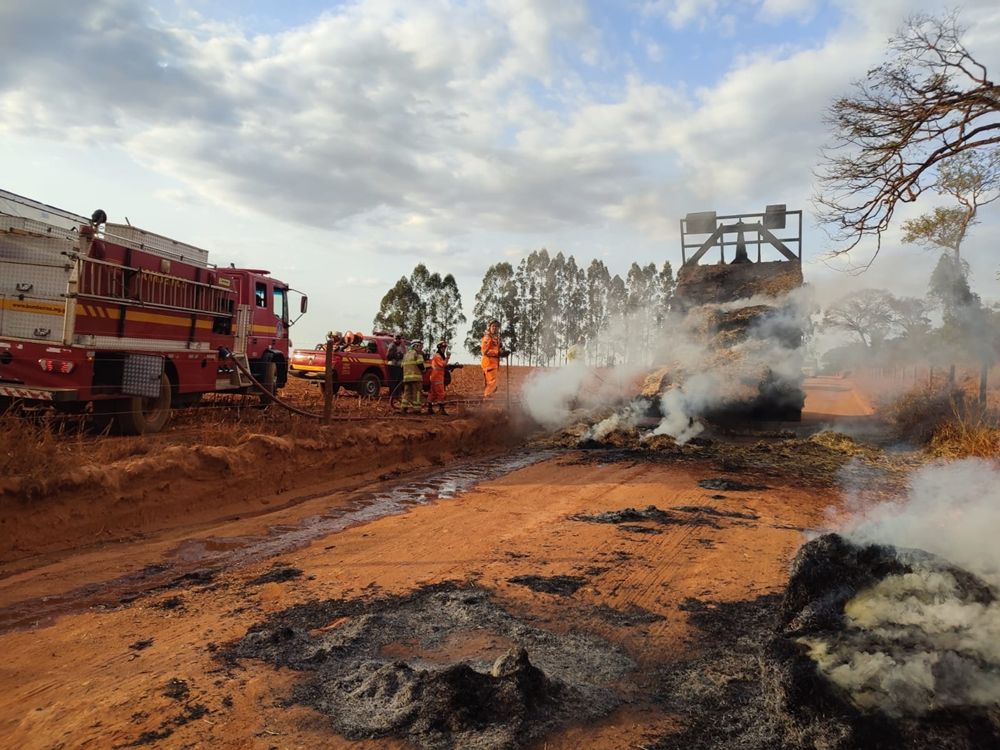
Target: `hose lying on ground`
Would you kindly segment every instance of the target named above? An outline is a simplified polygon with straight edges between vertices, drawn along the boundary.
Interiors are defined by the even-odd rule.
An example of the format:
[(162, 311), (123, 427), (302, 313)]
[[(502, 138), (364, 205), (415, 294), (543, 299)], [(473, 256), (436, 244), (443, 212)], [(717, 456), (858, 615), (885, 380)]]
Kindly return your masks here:
[[(254, 377), (250, 371), (228, 349), (222, 348), (219, 353), (220, 360), (230, 359), (240, 371), (259, 389), (261, 394), (271, 401), (293, 413), (310, 418), (325, 419), (324, 415), (320, 413), (307, 411), (294, 406), (282, 400)], [(365, 417), (331, 416), (330, 420), (345, 421), (367, 421), (381, 417)], [(444, 402), (448, 405), (466, 405), (470, 404), (477, 405), (481, 404), (483, 400), (455, 400)], [(419, 416), (418, 413), (412, 416)]]

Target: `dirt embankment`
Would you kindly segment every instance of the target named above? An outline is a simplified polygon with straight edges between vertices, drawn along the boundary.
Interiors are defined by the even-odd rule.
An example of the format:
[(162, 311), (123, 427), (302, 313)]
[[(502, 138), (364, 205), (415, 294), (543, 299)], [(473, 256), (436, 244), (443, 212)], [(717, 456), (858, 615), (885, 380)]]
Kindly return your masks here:
[(173, 528), (191, 528), (229, 518), (268, 513), (299, 501), (308, 488), (329, 492), (447, 462), (457, 457), (500, 449), (521, 439), (502, 411), (483, 411), (456, 418), (377, 419), (365, 422), (340, 422), (328, 426), (301, 423), (286, 433), (215, 430), (216, 441), (204, 441), (182, 430), (128, 441), (129, 454), (117, 458), (107, 453), (118, 448), (115, 438), (101, 438), (78, 444), (75, 451), (47, 471), (32, 471), (0, 480), (0, 537), (0, 563), (9, 569), (22, 559), (112, 541), (138, 538)]

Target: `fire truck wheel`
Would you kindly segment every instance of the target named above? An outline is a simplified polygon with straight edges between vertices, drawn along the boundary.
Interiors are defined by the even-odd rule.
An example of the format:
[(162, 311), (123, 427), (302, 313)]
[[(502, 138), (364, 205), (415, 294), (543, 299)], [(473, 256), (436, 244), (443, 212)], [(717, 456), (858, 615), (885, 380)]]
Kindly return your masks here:
[(123, 409), (115, 416), (119, 433), (133, 435), (158, 432), (166, 423), (170, 413), (172, 388), (168, 375), (162, 374), (161, 379), (160, 395), (154, 398), (132, 397), (119, 401)]
[(377, 398), (380, 394), (382, 385), (381, 380), (377, 374), (372, 372), (367, 372), (362, 377), (359, 383), (358, 390), (359, 394), (364, 398), (373, 399)]

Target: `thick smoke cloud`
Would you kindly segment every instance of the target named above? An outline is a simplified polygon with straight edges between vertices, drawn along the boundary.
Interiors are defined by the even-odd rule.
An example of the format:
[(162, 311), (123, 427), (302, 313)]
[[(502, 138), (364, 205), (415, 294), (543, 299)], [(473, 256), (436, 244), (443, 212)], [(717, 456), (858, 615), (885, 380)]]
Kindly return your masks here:
[(1000, 528), (1000, 472), (995, 462), (979, 459), (968, 459), (924, 467), (913, 475), (907, 496), (899, 501), (862, 509), (856, 496), (850, 500), (855, 512), (847, 536), (857, 543), (885, 543), (897, 546), (922, 549), (940, 556), (982, 577), (996, 587), (1000, 587), (1000, 546), (997, 542), (997, 533)]
[[(525, 406), (531, 416), (550, 430), (589, 418), (599, 418), (583, 439), (602, 439), (615, 430), (634, 429), (647, 412), (641, 403), (630, 402), (644, 376), (649, 386), (658, 376), (665, 382), (662, 389), (656, 388), (661, 420), (645, 437), (668, 434), (681, 445), (705, 430), (700, 418), (713, 410), (731, 404), (747, 403), (757, 396), (760, 383), (768, 377), (778, 386), (798, 387), (802, 370), (802, 338), (787, 333), (808, 331), (813, 308), (810, 288), (803, 287), (779, 298), (759, 296), (730, 303), (697, 307), (683, 316), (673, 316), (664, 322), (656, 345), (639, 360), (587, 377), (579, 368), (563, 368), (545, 373), (529, 381), (524, 392)], [(713, 342), (713, 314), (765, 305), (770, 311), (750, 325), (745, 339), (726, 347)], [(601, 418), (609, 408), (616, 411)]]

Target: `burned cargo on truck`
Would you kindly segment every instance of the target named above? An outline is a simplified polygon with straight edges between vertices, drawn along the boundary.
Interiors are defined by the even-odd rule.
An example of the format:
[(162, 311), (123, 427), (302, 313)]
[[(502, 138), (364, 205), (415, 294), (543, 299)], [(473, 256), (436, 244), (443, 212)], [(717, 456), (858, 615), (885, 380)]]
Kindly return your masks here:
[[(683, 336), (701, 343), (705, 351), (699, 362), (699, 371), (715, 374), (717, 396), (702, 416), (719, 420), (739, 418), (799, 420), (804, 402), (799, 351), (803, 338), (803, 316), (793, 295), (803, 284), (801, 265), (801, 211), (788, 212), (783, 205), (771, 206), (764, 213), (718, 216), (713, 212), (690, 214), (680, 222), (683, 264), (678, 274), (673, 310), (681, 316), (679, 324)], [(669, 363), (652, 373), (641, 390), (649, 398), (687, 382), (690, 374), (682, 367)], [(790, 216), (797, 220), (797, 230), (792, 233), (785, 227)], [(717, 263), (703, 262), (717, 250)], [(765, 260), (765, 254), (780, 256), (778, 260)]]

